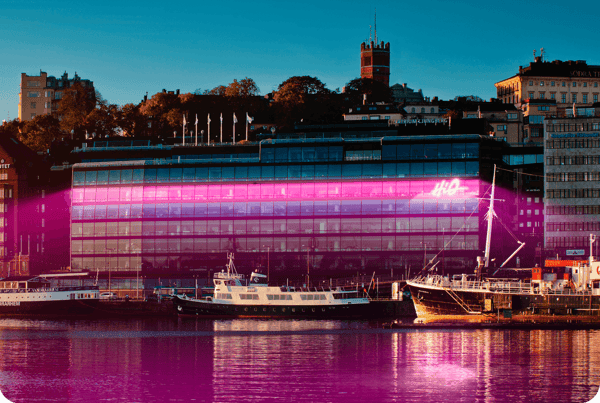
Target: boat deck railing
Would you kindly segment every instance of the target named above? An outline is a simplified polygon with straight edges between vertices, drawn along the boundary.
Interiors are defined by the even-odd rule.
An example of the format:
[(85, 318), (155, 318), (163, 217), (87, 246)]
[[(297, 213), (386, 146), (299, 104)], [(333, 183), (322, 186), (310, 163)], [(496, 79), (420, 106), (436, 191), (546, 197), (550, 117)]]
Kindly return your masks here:
[(44, 292), (71, 291), (99, 291), (99, 286), (73, 286), (71, 287), (52, 287), (30, 288), (6, 289), (0, 289), (0, 293), (21, 293)]
[(449, 288), (453, 291), (468, 291), (491, 292), (515, 294), (548, 295), (585, 295), (590, 294), (583, 291), (576, 291), (569, 287), (557, 288), (550, 287), (528, 281), (509, 279), (497, 279), (489, 278), (482, 280), (475, 279), (474, 276), (465, 276), (464, 278), (454, 279), (437, 275), (432, 276), (423, 276), (412, 279), (410, 282), (428, 286)]

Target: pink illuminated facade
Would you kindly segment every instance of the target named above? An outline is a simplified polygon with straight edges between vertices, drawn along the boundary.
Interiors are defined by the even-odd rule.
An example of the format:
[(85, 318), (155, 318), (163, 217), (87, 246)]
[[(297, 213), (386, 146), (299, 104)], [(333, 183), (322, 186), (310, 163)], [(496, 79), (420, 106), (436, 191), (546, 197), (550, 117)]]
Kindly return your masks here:
[[(138, 274), (150, 277), (181, 275), (206, 276), (223, 267), (227, 252), (235, 252), (237, 268), (243, 271), (261, 268), (278, 278), (301, 278), (309, 268), (311, 276), (355, 275), (363, 272), (401, 275), (421, 270), (424, 260), (444, 259), (438, 269), (450, 272), (471, 271), (480, 248), (482, 212), (479, 200), (489, 185), (479, 174), (478, 136), (448, 137), (440, 147), (429, 145), (409, 145), (408, 161), (397, 157), (406, 151), (399, 143), (381, 152), (381, 138), (372, 141), (380, 152), (370, 152), (366, 162), (362, 157), (367, 151), (347, 150), (331, 142), (314, 145), (298, 144), (273, 145), (269, 151), (264, 144), (245, 147), (251, 157), (245, 160), (235, 155), (208, 161), (203, 157), (185, 158), (172, 156), (171, 163), (155, 164), (151, 161), (85, 162), (74, 166), (71, 215), (71, 265), (74, 271), (93, 271)], [(308, 157), (296, 162), (291, 159)]]

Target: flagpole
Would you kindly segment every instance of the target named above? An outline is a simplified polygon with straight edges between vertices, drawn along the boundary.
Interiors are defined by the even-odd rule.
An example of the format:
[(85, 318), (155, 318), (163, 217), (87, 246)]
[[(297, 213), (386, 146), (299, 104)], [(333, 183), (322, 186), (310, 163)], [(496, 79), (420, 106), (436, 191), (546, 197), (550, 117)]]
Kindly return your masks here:
[(210, 145), (210, 122), (211, 122), (210, 118), (210, 114), (208, 114), (207, 121), (208, 130), (207, 131), (207, 144)]
[(220, 117), (220, 140), (222, 144), (223, 128), (223, 117), (221, 112)]
[(197, 114), (196, 113), (195, 128), (195, 146), (199, 145), (198, 144), (197, 137), (198, 132), (197, 128), (198, 120)]
[(246, 141), (248, 141), (248, 122), (249, 118), (248, 113), (246, 113)]
[(185, 113), (183, 116), (183, 134), (182, 139), (183, 137), (183, 143), (181, 144), (185, 145), (185, 132), (186, 122)]
[(232, 137), (233, 139), (232, 143), (235, 144), (235, 127), (237, 119), (235, 115), (235, 113), (233, 113), (233, 133)]

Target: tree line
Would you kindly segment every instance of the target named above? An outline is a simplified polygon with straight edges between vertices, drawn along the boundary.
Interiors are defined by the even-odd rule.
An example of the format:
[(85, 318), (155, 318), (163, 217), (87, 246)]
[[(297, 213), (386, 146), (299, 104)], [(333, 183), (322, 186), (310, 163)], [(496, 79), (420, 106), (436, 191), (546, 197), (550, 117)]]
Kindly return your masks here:
[[(346, 83), (344, 92), (329, 90), (317, 77), (303, 76), (294, 76), (281, 83), (276, 91), (264, 97), (259, 96), (259, 89), (252, 78), (236, 79), (227, 86), (222, 85), (209, 90), (197, 90), (193, 93), (177, 94), (173, 92), (162, 91), (137, 104), (115, 105), (103, 99), (100, 93), (76, 83), (64, 91), (56, 111), (49, 115), (38, 115), (29, 121), (21, 122), (17, 119), (7, 122), (0, 127), (0, 135), (13, 135), (34, 151), (43, 151), (50, 148), (54, 141), (79, 140), (92, 136), (97, 138), (117, 136), (166, 138), (182, 136), (184, 115), (187, 123), (187, 136), (194, 134), (195, 124), (198, 118), (198, 131), (202, 130), (205, 142), (209, 123), (212, 141), (217, 141), (222, 130), (224, 141), (231, 141), (233, 133), (233, 114), (238, 118), (236, 133), (242, 132), (247, 113), (259, 125), (268, 123), (276, 126), (278, 130), (292, 130), (297, 123), (313, 124), (332, 123), (343, 121), (343, 115), (348, 109), (362, 102), (363, 94), (368, 94), (369, 102), (392, 102), (392, 94), (388, 86), (370, 79), (357, 78)], [(261, 129), (253, 131), (253, 135), (260, 133)]]

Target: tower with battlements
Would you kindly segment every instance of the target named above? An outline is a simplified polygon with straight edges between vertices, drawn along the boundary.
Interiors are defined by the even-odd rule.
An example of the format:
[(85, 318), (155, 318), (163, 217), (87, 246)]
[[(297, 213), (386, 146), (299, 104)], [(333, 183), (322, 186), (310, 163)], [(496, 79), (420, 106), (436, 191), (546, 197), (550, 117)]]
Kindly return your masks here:
[(390, 64), (390, 46), (389, 42), (384, 44), (384, 42), (377, 43), (376, 19), (375, 21), (374, 38), (370, 37), (368, 42), (363, 42), (361, 45), (361, 78), (369, 78), (383, 83), (389, 86)]

